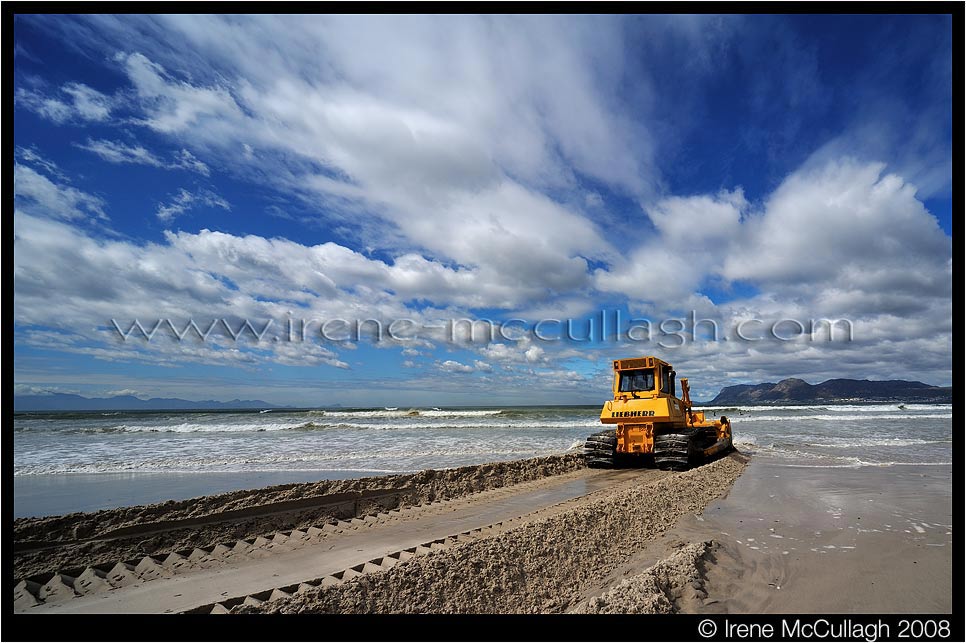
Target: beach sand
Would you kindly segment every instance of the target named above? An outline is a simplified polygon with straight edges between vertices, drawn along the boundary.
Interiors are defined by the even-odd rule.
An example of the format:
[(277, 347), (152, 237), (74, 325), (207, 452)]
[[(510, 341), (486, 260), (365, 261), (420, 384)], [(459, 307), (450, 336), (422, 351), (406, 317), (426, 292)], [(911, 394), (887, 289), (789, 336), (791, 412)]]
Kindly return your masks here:
[(783, 462), (757, 456), (726, 498), (711, 505), (700, 517), (688, 516), (666, 537), (686, 541), (713, 539), (719, 543), (707, 572), (708, 601), (701, 611), (744, 613), (945, 613), (952, 611), (953, 536), (952, 531), (952, 473), (949, 466), (902, 465), (852, 468), (789, 467)]
[(396, 476), (285, 485), (188, 500), (59, 517), (15, 521), (15, 608), (27, 612), (180, 611), (219, 612), (622, 613), (750, 613), (947, 612), (951, 610), (951, 470), (942, 466), (903, 466), (844, 469), (791, 467), (785, 462), (736, 453), (688, 472), (586, 470), (578, 454)]

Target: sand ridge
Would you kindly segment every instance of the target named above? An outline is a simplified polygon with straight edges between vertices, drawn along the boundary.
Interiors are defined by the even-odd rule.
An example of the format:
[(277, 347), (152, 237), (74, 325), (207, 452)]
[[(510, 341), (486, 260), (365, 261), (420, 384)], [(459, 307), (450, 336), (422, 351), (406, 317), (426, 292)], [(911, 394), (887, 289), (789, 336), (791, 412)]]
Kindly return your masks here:
[(683, 515), (702, 511), (705, 506), (726, 491), (747, 465), (747, 459), (737, 453), (702, 467), (626, 487), (487, 538), (481, 538), (419, 558), (378, 573), (363, 575), (333, 586), (310, 589), (302, 593), (255, 605), (239, 604), (232, 612), (309, 613), (532, 613), (567, 611), (584, 600), (586, 592), (606, 592), (608, 576), (622, 563), (629, 549), (628, 544), (645, 542), (665, 532)]
[[(584, 469), (583, 457), (579, 454), (565, 454), (450, 469), (421, 471), (417, 473), (283, 485), (220, 494), (187, 500), (41, 518), (22, 518), (14, 521), (14, 574), (16, 579), (25, 579), (63, 569), (77, 569), (89, 565), (103, 565), (110, 561), (127, 560), (221, 542), (257, 537), (265, 533), (287, 529), (302, 529), (331, 520), (344, 520), (372, 513), (459, 497)], [(311, 497), (321, 498), (343, 494), (362, 494), (373, 489), (384, 493), (362, 502), (344, 502), (278, 512), (269, 506)], [(173, 523), (187, 519), (201, 519), (203, 524), (103, 539), (120, 530), (166, 521)], [(248, 515), (240, 518), (230, 512), (248, 511)]]
[(705, 566), (711, 556), (711, 551), (719, 546), (714, 540), (685, 544), (641, 573), (625, 579), (609, 590), (577, 606), (571, 613), (603, 614), (666, 614), (696, 611), (707, 597), (705, 589)]

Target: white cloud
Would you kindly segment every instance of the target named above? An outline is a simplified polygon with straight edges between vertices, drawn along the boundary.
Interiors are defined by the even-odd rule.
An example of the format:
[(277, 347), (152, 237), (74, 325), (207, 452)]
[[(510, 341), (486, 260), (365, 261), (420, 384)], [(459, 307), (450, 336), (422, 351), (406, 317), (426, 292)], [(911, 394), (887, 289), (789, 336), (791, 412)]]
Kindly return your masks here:
[[(574, 169), (632, 195), (649, 193), (655, 182), (646, 132), (614, 112), (609, 97), (617, 90), (616, 79), (599, 71), (622, 53), (615, 43), (601, 50), (593, 41), (594, 29), (608, 30), (620, 41), (620, 25), (606, 18), (593, 18), (594, 27), (566, 21), (549, 25), (537, 20), (525, 27), (506, 19), (456, 19), (458, 28), (437, 44), (452, 55), (427, 50), (422, 34), (435, 28), (435, 19), (406, 18), (408, 29), (400, 30), (396, 20), (376, 20), (360, 30), (353, 21), (336, 17), (310, 20), (269, 19), (259, 24), (245, 18), (235, 23), (203, 17), (204, 31), (195, 23), (167, 17), (167, 28), (211, 54), (223, 70), (215, 76), (202, 70), (189, 81), (174, 76), (143, 53), (132, 53), (118, 58), (134, 87), (144, 116), (138, 121), (195, 149), (204, 149), (238, 172), (246, 162), (258, 176), (272, 176), (317, 205), (326, 204), (329, 217), (342, 217), (348, 229), (369, 237), (369, 246), (404, 246), (462, 266), (488, 286), (482, 293), (461, 287), (470, 306), (508, 308), (553, 299), (558, 292), (590, 287), (586, 258), (605, 260), (616, 256), (598, 225), (583, 216), (584, 191), (577, 189)], [(306, 76), (297, 44), (321, 38), (332, 73), (316, 68), (321, 76)], [(250, 58), (265, 42), (265, 35), (285, 32), (284, 55)], [(409, 57), (422, 63), (405, 74), (382, 75), (387, 60)], [(492, 59), (462, 45), (463, 36), (503, 53)], [(512, 53), (544, 61), (544, 69), (524, 71)], [(362, 56), (347, 31), (380, 45)], [(357, 225), (359, 207), (370, 213), (367, 224)], [(550, 200), (542, 191), (550, 186), (564, 198)], [(371, 213), (379, 214), (389, 225), (373, 225)], [(146, 41), (144, 52), (166, 56)], [(426, 91), (434, 79), (447, 82), (435, 85), (430, 101)], [(487, 131), (502, 131), (500, 136), (480, 136)], [(163, 217), (178, 211), (162, 210)]]
[(768, 284), (800, 284), (812, 289), (824, 285), (843, 287), (872, 293), (909, 292), (947, 296), (951, 292), (945, 270), (951, 251), (951, 241), (941, 230), (936, 220), (916, 197), (916, 188), (895, 174), (885, 174), (883, 164), (862, 163), (846, 158), (794, 173), (769, 197), (762, 213), (746, 222), (724, 264), (723, 275), (729, 279), (741, 279)]
[(106, 392), (105, 396), (108, 397), (131, 396), (146, 399), (150, 396), (136, 389), (124, 388), (126, 389), (113, 390)]
[[(392, 320), (406, 318), (419, 325), (442, 312), (438, 309), (412, 310), (393, 292), (429, 296), (421, 280), (413, 278), (414, 265), (433, 271), (443, 268), (425, 260), (418, 264), (388, 265), (333, 243), (311, 246), (254, 236), (240, 237), (211, 231), (167, 233), (163, 243), (140, 245), (124, 240), (101, 241), (76, 227), (18, 210), (14, 218), (17, 322), (32, 330), (21, 333), (19, 341), (49, 349), (81, 353), (109, 360), (133, 360), (169, 365), (187, 362), (251, 365), (265, 361), (294, 365), (325, 365), (347, 368), (336, 352), (354, 346), (341, 342), (324, 346), (318, 332), (321, 321), (332, 319), (378, 319), (387, 327)], [(203, 332), (210, 320), (228, 319), (236, 330), (248, 318), (260, 329), (269, 319), (275, 324), (262, 342), (231, 342), (220, 325), (208, 340), (200, 344), (192, 331), (183, 342), (174, 338), (174, 332), (183, 332), (193, 318)], [(123, 333), (139, 318), (149, 331), (155, 319), (173, 319), (174, 328), (165, 325), (149, 343), (135, 338), (122, 343), (110, 320), (116, 319)], [(285, 335), (284, 320), (293, 317), (309, 322), (307, 341), (271, 342), (274, 335)], [(407, 344), (424, 348), (433, 346), (421, 337)], [(404, 345), (408, 355), (417, 352)]]
[(30, 165), (41, 168), (47, 175), (52, 176), (63, 182), (69, 182), (68, 178), (62, 171), (57, 164), (43, 156), (35, 147), (17, 147), (15, 151), (16, 158)]
[(71, 118), (73, 111), (70, 105), (56, 98), (48, 97), (29, 89), (23, 88), (19, 88), (15, 95), (16, 103), (25, 107), (45, 118), (59, 124), (66, 122)]
[(46, 217), (69, 220), (107, 219), (104, 201), (100, 198), (70, 186), (55, 183), (45, 176), (29, 166), (14, 163), (14, 191), (17, 207), (26, 212)]
[(720, 273), (722, 264), (736, 251), (743, 257), (750, 249), (732, 247), (732, 240), (740, 230), (742, 213), (748, 206), (739, 188), (733, 192), (724, 191), (715, 196), (671, 197), (660, 200), (646, 211), (655, 228), (627, 258), (620, 260), (610, 269), (597, 269), (594, 278), (596, 287), (602, 291), (621, 293), (634, 300), (649, 302), (669, 310), (686, 303), (705, 278)]
[(81, 83), (68, 83), (61, 90), (71, 97), (74, 109), (79, 117), (88, 121), (103, 121), (109, 117), (111, 110), (111, 98)]
[(208, 166), (197, 158), (191, 152), (186, 149), (181, 149), (175, 156), (175, 161), (169, 167), (184, 169), (195, 171), (205, 176), (209, 176), (210, 170)]
[(82, 83), (67, 83), (61, 87), (56, 95), (45, 95), (39, 91), (24, 87), (18, 88), (15, 95), (16, 103), (57, 124), (62, 124), (69, 121), (94, 122), (104, 121), (110, 117), (114, 99)]
[(473, 366), (468, 365), (452, 360), (448, 360), (437, 364), (439, 370), (450, 373), (470, 373), (475, 370)]
[(26, 384), (18, 383), (14, 385), (15, 395), (40, 395), (69, 394), (76, 394), (79, 392), (75, 389), (65, 389), (61, 387), (43, 386), (37, 386)]
[(210, 173), (209, 167), (187, 150), (183, 149), (176, 153), (171, 161), (164, 160), (149, 150), (140, 145), (128, 145), (119, 141), (88, 139), (85, 143), (76, 145), (77, 147), (92, 152), (104, 160), (115, 164), (138, 164), (167, 169), (183, 169), (197, 172), (208, 177)]
[(549, 364), (550, 360), (544, 347), (534, 344), (534, 340), (530, 335), (525, 335), (513, 342), (496, 342), (487, 344), (480, 349), (480, 354), (488, 360), (506, 365), (519, 364)]
[(166, 222), (171, 220), (198, 206), (215, 207), (227, 210), (231, 209), (230, 204), (222, 197), (209, 190), (204, 189), (193, 192), (183, 188), (178, 193), (172, 196), (170, 202), (159, 204), (156, 214), (157, 218)]
[[(140, 33), (139, 49), (146, 57), (133, 60), (138, 88), (150, 95), (162, 92), (157, 80), (161, 71), (149, 58), (175, 69), (197, 64), (179, 55), (184, 50), (197, 51), (207, 64), (191, 70), (199, 78), (220, 78), (220, 89), (230, 91), (231, 78), (245, 79), (256, 91), (310, 78), (310, 95), (332, 96), (332, 90), (355, 89), (360, 98), (372, 97), (371, 105), (435, 105), (434, 112), (468, 131), (500, 131), (506, 134), (481, 143), (493, 148), (499, 163), (516, 175), (561, 185), (570, 180), (573, 166), (609, 184), (623, 185), (634, 192), (644, 189), (652, 162), (647, 133), (615, 109), (613, 97), (620, 88), (624, 31), (617, 17), (589, 16), (578, 21), (562, 17), (383, 16), (241, 17), (230, 20), (217, 16), (166, 16), (151, 20), (132, 18), (123, 21), (92, 17), (99, 35), (127, 44), (134, 33)], [(154, 123), (161, 128), (173, 128), (190, 121), (198, 110), (174, 110), (169, 103), (164, 117)], [(198, 95), (182, 84), (177, 97), (183, 105), (211, 103), (214, 94)], [(521, 66), (521, 59), (538, 63)]]
[(196, 87), (186, 82), (178, 82), (168, 76), (162, 67), (137, 52), (128, 56), (119, 56), (119, 60), (123, 62), (129, 78), (134, 85), (139, 98), (151, 106), (148, 118), (143, 122), (154, 130), (164, 133), (178, 133), (194, 127), (204, 128), (211, 127), (216, 131), (209, 131), (207, 137), (216, 136), (218, 131), (224, 132), (224, 127), (246, 121), (246, 117), (226, 87)]

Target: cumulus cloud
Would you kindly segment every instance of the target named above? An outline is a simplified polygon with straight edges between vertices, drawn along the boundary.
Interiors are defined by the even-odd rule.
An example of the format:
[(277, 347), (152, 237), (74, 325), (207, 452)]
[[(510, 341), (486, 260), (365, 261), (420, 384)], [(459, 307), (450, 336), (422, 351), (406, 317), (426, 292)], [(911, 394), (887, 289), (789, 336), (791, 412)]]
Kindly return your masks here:
[(473, 366), (468, 365), (452, 360), (447, 360), (437, 364), (438, 369), (444, 372), (451, 373), (470, 373), (475, 370)]
[(534, 338), (528, 334), (521, 337), (513, 342), (496, 342), (487, 344), (480, 349), (480, 354), (488, 360), (506, 365), (519, 364), (549, 364), (546, 347), (536, 344)]
[(916, 197), (916, 188), (897, 175), (884, 173), (884, 164), (859, 162), (846, 158), (797, 172), (788, 177), (769, 198), (762, 213), (749, 219), (736, 240), (735, 249), (743, 247), (749, 252), (729, 254), (723, 268), (724, 277), (774, 284), (838, 285), (873, 292), (924, 291), (947, 296), (951, 291), (945, 276), (945, 266), (951, 254), (951, 241), (941, 230), (936, 220)]
[[(348, 368), (336, 351), (353, 347), (343, 342), (327, 347), (318, 335), (319, 323), (327, 319), (382, 320), (384, 329), (395, 319), (409, 319), (415, 325), (427, 324), (443, 311), (436, 309), (410, 309), (399, 296), (420, 300), (435, 293), (435, 282), (414, 279), (412, 257), (403, 257), (392, 265), (330, 242), (312, 247), (281, 239), (272, 240), (252, 235), (242, 237), (204, 230), (198, 233), (167, 232), (163, 243), (138, 244), (127, 240), (102, 241), (72, 225), (18, 209), (14, 218), (17, 297), (16, 318), (27, 330), (19, 336), (25, 343), (50, 349), (93, 355), (103, 359), (124, 359), (163, 364), (193, 362), (249, 365), (265, 360), (288, 365), (325, 365)], [(197, 341), (212, 320), (229, 320), (236, 335), (244, 320), (252, 320), (260, 330), (269, 319), (275, 324), (263, 340), (252, 345), (228, 340), (229, 329), (219, 325), (204, 342)], [(292, 317), (309, 322), (308, 341), (270, 343), (275, 334), (286, 334), (283, 321)], [(130, 334), (134, 320), (142, 320), (148, 334), (156, 325), (159, 329), (148, 343), (138, 330), (131, 340), (120, 341), (121, 334)], [(407, 356), (420, 354), (414, 346), (433, 347), (422, 337), (403, 344)], [(424, 260), (419, 265), (435, 265), (434, 270), (451, 270)], [(198, 331), (188, 327), (192, 319), (198, 323)], [(252, 333), (241, 333), (243, 339), (252, 340)], [(58, 303), (55, 311), (49, 304), (54, 298)]]
[(730, 254), (741, 250), (733, 245), (733, 239), (741, 227), (742, 212), (748, 207), (742, 192), (739, 188), (733, 192), (724, 191), (714, 196), (671, 197), (660, 200), (646, 211), (655, 229), (640, 246), (610, 269), (598, 269), (594, 276), (595, 285), (600, 291), (621, 293), (634, 300), (652, 302), (670, 311), (692, 295), (706, 277), (720, 272), (720, 267)]

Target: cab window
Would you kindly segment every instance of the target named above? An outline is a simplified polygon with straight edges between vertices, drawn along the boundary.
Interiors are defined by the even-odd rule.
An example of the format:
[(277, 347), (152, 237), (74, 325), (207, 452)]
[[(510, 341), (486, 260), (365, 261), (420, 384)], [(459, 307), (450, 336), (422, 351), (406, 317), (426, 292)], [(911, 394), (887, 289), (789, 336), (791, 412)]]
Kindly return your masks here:
[(675, 372), (669, 368), (663, 368), (661, 376), (661, 392), (672, 396), (676, 396)]
[(620, 377), (619, 392), (630, 392), (653, 391), (655, 382), (654, 377), (654, 373), (652, 369), (641, 369), (643, 370), (622, 371)]

